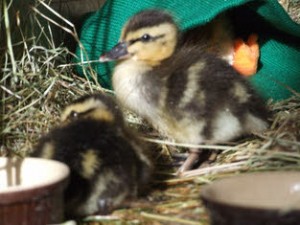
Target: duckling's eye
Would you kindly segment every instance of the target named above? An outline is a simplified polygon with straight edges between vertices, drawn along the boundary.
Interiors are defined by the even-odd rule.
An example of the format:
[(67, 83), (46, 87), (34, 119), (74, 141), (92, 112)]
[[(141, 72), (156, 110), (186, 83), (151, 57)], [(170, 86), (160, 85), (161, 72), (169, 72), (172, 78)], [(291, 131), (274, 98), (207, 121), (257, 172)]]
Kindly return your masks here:
[(71, 111), (70, 116), (69, 114), (69, 119), (72, 120), (77, 119), (79, 115), (76, 111)]
[(153, 38), (148, 34), (144, 34), (141, 38), (142, 43), (143, 42), (147, 42), (151, 40)]

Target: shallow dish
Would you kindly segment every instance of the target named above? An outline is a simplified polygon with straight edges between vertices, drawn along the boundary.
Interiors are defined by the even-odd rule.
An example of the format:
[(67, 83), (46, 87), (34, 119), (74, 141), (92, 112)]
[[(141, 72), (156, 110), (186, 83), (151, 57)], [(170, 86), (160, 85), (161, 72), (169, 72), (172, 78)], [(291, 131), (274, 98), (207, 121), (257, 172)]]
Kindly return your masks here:
[[(0, 157), (0, 225), (38, 225), (62, 222), (63, 218), (63, 191), (66, 185), (69, 173), (69, 169), (66, 165), (56, 161), (36, 158), (25, 158), (21, 164), (20, 171), (20, 184), (16, 185), (15, 175), (17, 166), (7, 167), (8, 158)], [(10, 170), (12, 173), (12, 178), (9, 182), (8, 176)], [(19, 165), (15, 161), (13, 165)], [(12, 182), (14, 185), (7, 185)]]
[(211, 225), (296, 225), (300, 224), (300, 172), (263, 172), (257, 173), (244, 174), (218, 180), (204, 187), (201, 191), (201, 197), (210, 214), (211, 221)]

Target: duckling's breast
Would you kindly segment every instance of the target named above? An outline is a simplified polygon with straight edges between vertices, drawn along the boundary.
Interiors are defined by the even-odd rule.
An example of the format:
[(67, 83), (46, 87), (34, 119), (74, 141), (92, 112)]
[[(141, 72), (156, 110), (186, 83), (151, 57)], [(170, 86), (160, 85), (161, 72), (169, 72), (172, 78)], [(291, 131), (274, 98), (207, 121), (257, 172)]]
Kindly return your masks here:
[(141, 116), (149, 119), (157, 116), (158, 94), (161, 88), (161, 84), (155, 79), (151, 79), (148, 75), (153, 68), (145, 63), (131, 59), (130, 59), (119, 62), (115, 67), (112, 79), (113, 88), (118, 99), (125, 107), (135, 112)]

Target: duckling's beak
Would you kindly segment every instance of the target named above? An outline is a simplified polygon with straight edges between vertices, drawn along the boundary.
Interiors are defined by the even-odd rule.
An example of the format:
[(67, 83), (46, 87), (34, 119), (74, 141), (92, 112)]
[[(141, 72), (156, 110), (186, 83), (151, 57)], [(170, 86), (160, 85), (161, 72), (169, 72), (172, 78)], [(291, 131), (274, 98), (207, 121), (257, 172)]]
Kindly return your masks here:
[(126, 58), (130, 55), (127, 50), (128, 45), (127, 42), (119, 42), (118, 44), (114, 46), (111, 50), (101, 55), (99, 59), (100, 62), (105, 62), (117, 60)]

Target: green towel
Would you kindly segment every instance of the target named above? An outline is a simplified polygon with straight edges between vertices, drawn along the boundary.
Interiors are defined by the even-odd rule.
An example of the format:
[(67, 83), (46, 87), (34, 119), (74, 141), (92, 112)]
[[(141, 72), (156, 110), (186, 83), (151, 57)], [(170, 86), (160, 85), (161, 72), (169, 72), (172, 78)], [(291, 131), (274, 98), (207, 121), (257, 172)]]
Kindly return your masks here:
[[(236, 31), (240, 37), (244, 37), (254, 32), (258, 34), (261, 53), (259, 68), (257, 73), (249, 79), (260, 94), (266, 99), (280, 100), (288, 98), (294, 93), (293, 90), (300, 93), (300, 26), (291, 20), (279, 3), (275, 0), (215, 0), (209, 1), (195, 0), (191, 1), (181, 0), (139, 0), (135, 1), (119, 0), (108, 0), (102, 8), (88, 16), (83, 23), (80, 35), (80, 39), (85, 49), (84, 53), (77, 47), (75, 61), (97, 60), (102, 53), (108, 50), (117, 43), (122, 28), (125, 23), (132, 15), (141, 10), (149, 8), (160, 8), (165, 9), (173, 13), (179, 24), (180, 29), (184, 30), (207, 23), (217, 15), (222, 12), (230, 9), (234, 20), (234, 26)], [(113, 67), (113, 63), (92, 63), (91, 65), (98, 75), (98, 79), (101, 85), (106, 88), (111, 88), (111, 75)], [(84, 70), (86, 70), (86, 66), (76, 66), (77, 72), (82, 75)]]

